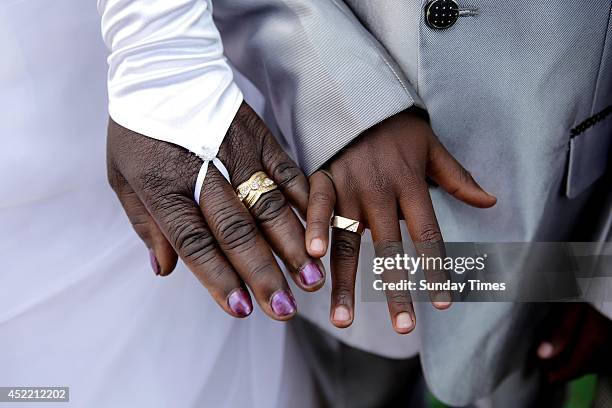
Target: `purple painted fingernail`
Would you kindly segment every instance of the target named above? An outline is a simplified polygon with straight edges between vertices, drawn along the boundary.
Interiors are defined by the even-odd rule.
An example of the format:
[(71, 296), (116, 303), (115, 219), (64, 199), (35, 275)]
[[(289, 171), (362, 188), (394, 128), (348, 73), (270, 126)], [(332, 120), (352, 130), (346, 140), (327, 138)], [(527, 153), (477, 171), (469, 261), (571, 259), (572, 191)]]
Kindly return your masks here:
[(158, 261), (153, 250), (149, 250), (149, 258), (151, 267), (153, 270), (155, 274), (159, 276), (161, 273), (161, 269)]
[(284, 290), (278, 290), (273, 296), (271, 300), (271, 307), (274, 313), (279, 317), (283, 317), (294, 314), (296, 311), (296, 304), (291, 294)]
[(300, 278), (302, 282), (305, 286), (312, 286), (319, 283), (323, 278), (323, 274), (318, 265), (313, 262), (311, 262), (302, 267), (299, 273)]
[(251, 300), (249, 296), (244, 289), (240, 288), (233, 291), (228, 297), (228, 305), (234, 314), (240, 317), (245, 317), (251, 314), (253, 308)]

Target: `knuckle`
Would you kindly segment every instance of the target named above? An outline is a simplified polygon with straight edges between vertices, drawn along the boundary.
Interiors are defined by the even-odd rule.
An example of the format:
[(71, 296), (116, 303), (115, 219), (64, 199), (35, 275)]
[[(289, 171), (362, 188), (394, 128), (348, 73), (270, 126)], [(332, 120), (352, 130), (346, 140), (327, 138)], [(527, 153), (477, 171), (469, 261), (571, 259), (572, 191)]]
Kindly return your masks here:
[(374, 243), (374, 248), (376, 256), (383, 257), (391, 257), (397, 255), (403, 255), (404, 251), (403, 250), (402, 242), (384, 240)]
[(368, 185), (366, 191), (370, 192), (373, 202), (379, 204), (388, 203), (390, 197), (393, 195), (394, 187), (389, 181), (390, 180), (381, 178), (377, 180), (372, 180), (371, 184)]
[(421, 179), (422, 171), (421, 173), (418, 169), (411, 165), (407, 164), (403, 165), (400, 171), (400, 174), (404, 181), (408, 183), (414, 183)]
[(409, 294), (399, 291), (388, 292), (387, 295), (388, 302), (392, 303), (400, 308), (405, 309), (409, 308), (411, 306), (411, 302)]
[(210, 267), (206, 269), (205, 273), (205, 277), (208, 284), (212, 287), (216, 285), (223, 286), (218, 284), (223, 283), (231, 272), (230, 268), (226, 265), (217, 265), (214, 267)]
[(320, 207), (328, 208), (331, 207), (332, 203), (332, 199), (328, 193), (323, 192), (319, 191), (314, 191), (316, 192), (312, 192), (310, 196), (310, 200), (312, 205), (316, 205)]
[(255, 242), (256, 232), (256, 228), (252, 221), (248, 219), (245, 215), (229, 210), (227, 210), (219, 214), (217, 222), (219, 233), (219, 239), (223, 249), (232, 250), (239, 248), (245, 250), (249, 249)]
[(386, 169), (376, 167), (369, 172), (370, 176), (361, 188), (366, 190), (379, 202), (384, 201), (389, 198), (389, 196), (393, 194), (394, 189), (394, 185), (398, 179), (397, 174), (395, 174)]
[(334, 252), (334, 256), (340, 258), (355, 258), (357, 255), (358, 249), (356, 244), (349, 239), (342, 237), (338, 236), (333, 240), (332, 249)]
[(189, 230), (185, 229), (186, 231), (178, 237), (177, 244), (186, 261), (198, 264), (202, 264), (210, 260), (213, 255), (213, 251), (215, 246), (215, 241), (211, 234), (207, 231), (199, 229), (193, 229)]
[(252, 209), (253, 213), (258, 221), (262, 223), (266, 223), (276, 219), (284, 212), (286, 201), (284, 195), (278, 189), (263, 195)]
[(330, 220), (328, 219), (324, 220), (320, 219), (312, 219), (307, 222), (307, 225), (310, 230), (314, 230), (318, 232), (323, 232), (328, 230), (330, 226)]
[(419, 233), (419, 243), (427, 245), (431, 245), (439, 243), (442, 241), (442, 237), (441, 233), (439, 229), (436, 225), (432, 224), (427, 224), (422, 227)]
[(270, 273), (273, 269), (272, 263), (268, 262), (260, 262), (256, 264), (249, 267), (248, 271), (247, 280), (253, 285), (260, 285), (269, 283), (272, 275)]
[(427, 185), (425, 177), (425, 173), (411, 166), (405, 166), (400, 173), (400, 185), (405, 186), (401, 191), (408, 196), (411, 196), (415, 194), (420, 190), (427, 189)]
[(296, 185), (301, 178), (302, 174), (300, 170), (295, 166), (291, 163), (287, 161), (281, 161), (273, 167), (271, 175), (274, 180), (278, 180), (278, 184), (281, 189), (291, 188)]

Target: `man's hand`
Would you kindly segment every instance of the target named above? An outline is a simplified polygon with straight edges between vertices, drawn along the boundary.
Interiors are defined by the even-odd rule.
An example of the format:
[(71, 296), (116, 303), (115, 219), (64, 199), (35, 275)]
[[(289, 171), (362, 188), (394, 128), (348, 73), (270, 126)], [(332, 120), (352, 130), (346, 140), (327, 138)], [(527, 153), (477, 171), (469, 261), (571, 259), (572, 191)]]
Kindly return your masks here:
[[(359, 221), (371, 229), (377, 256), (385, 257), (403, 253), (399, 223), (400, 215), (406, 220), (410, 234), (419, 254), (430, 256), (444, 256), (444, 245), (429, 194), (426, 177), (431, 178), (454, 197), (472, 206), (486, 208), (496, 204), (496, 198), (483, 191), (472, 177), (437, 140), (427, 122), (414, 112), (405, 111), (390, 118), (365, 132), (350, 146), (330, 161), (324, 170), (311, 175), (311, 191), (308, 209), (306, 239), (309, 255), (321, 258), (327, 251), (329, 222), (333, 211), (337, 215)], [(355, 233), (334, 228), (332, 234), (331, 258), (332, 282), (331, 321), (337, 327), (347, 327), (352, 323), (354, 316), (354, 287), (361, 237)], [(393, 326), (398, 333), (407, 333), (413, 330), (416, 321), (410, 295), (407, 291), (386, 291), (387, 299)], [(450, 306), (450, 293), (438, 292), (429, 294), (435, 306), (441, 310)], [(383, 281), (393, 282), (408, 278), (404, 270), (383, 272)], [(441, 271), (425, 270), (426, 279), (436, 282), (447, 280), (447, 274)]]
[(612, 374), (612, 322), (587, 303), (569, 303), (567, 304), (555, 304), (549, 317), (543, 326), (537, 342), (537, 358), (549, 382), (565, 382), (589, 373)]
[[(194, 186), (202, 161), (181, 147), (146, 137), (131, 131), (111, 121), (108, 134), (108, 177), (134, 228), (150, 250), (153, 268), (158, 275), (167, 276), (174, 268), (179, 256), (227, 313), (236, 317), (245, 317), (253, 311), (247, 285), (250, 289), (263, 311), (276, 320), (290, 319), (296, 312), (295, 300), (270, 248), (283, 260), (297, 284), (306, 291), (313, 291), (324, 285), (323, 267), (306, 253), (303, 226), (289, 205), (287, 200), (305, 214), (308, 201), (308, 181), (299, 168), (281, 149), (263, 123), (248, 105), (243, 104), (235, 118), (217, 155), (229, 171), (231, 186), (213, 165), (209, 166), (198, 206), (193, 198)], [(234, 189), (257, 171), (264, 171), (280, 188), (262, 195), (250, 211), (238, 199)]]

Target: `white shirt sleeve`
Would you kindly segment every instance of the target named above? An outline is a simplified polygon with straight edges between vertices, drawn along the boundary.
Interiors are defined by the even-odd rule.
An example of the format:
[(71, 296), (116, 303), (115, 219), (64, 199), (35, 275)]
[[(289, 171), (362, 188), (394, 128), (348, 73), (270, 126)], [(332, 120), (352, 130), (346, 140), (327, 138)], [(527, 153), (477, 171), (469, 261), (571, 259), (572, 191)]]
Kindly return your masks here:
[(232, 71), (223, 54), (221, 38), (212, 18), (212, 0), (98, 0), (98, 10), (102, 17), (102, 37), (110, 50), (108, 79), (109, 113), (113, 120), (126, 128), (150, 137), (179, 145), (198, 155), (206, 162), (215, 157), (227, 131), (243, 99), (242, 93), (234, 82)]

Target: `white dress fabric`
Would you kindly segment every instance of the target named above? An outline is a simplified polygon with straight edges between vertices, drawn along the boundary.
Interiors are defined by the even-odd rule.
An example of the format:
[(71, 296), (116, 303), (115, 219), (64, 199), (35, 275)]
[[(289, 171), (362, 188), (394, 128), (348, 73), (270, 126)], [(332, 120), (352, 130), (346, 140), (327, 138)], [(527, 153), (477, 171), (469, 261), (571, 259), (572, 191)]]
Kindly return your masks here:
[[(94, 0), (5, 0), (0, 3), (0, 48), (4, 57), (0, 69), (0, 132), (3, 147), (0, 151), (0, 343), (0, 386), (70, 386), (70, 403), (42, 404), (47, 407), (264, 407), (313, 407), (311, 384), (298, 350), (285, 325), (270, 320), (257, 309), (249, 319), (237, 320), (224, 314), (188, 270), (180, 265), (169, 278), (157, 278), (149, 268), (147, 250), (138, 239), (106, 181), (105, 160), (107, 51), (100, 38), (99, 18)], [(29, 404), (17, 403), (1, 405), (21, 407)]]
[(193, 152), (206, 161), (213, 159), (242, 101), (242, 94), (233, 80), (232, 71), (224, 57), (221, 39), (212, 19), (212, 4), (210, 0), (98, 0), (98, 9), (102, 19), (102, 35), (110, 52), (108, 82), (110, 116), (118, 123), (127, 128), (153, 138), (177, 144)]

